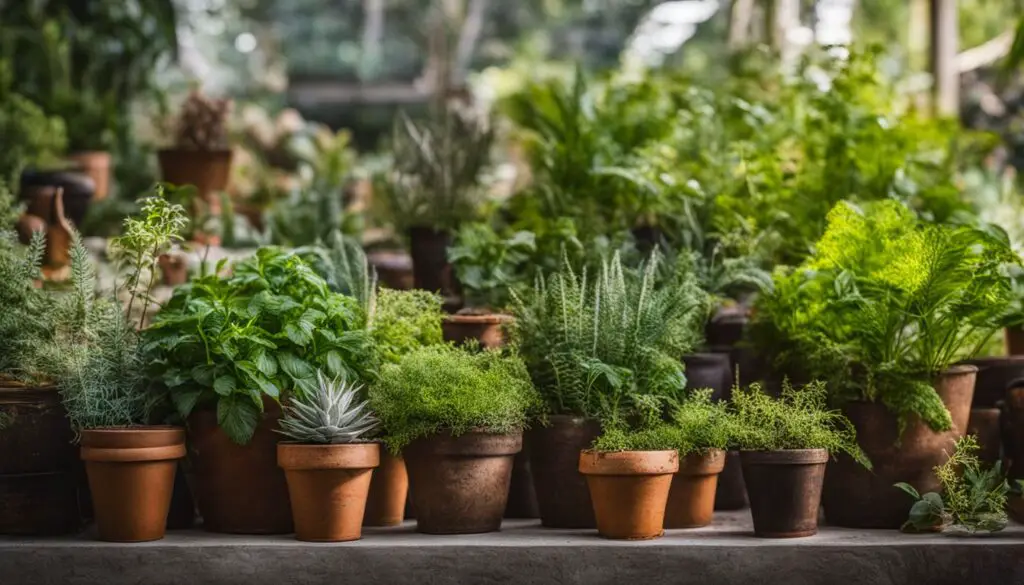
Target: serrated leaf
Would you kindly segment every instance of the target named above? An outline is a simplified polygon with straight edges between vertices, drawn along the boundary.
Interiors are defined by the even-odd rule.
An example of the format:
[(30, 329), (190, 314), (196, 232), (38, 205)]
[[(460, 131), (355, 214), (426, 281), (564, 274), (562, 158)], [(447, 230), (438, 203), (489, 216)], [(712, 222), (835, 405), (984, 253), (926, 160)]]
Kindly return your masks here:
[(170, 393), (171, 398), (176, 410), (181, 417), (187, 419), (195, 407), (203, 391), (197, 388), (174, 389)]
[(216, 370), (216, 366), (211, 364), (201, 364), (192, 368), (191, 373), (191, 377), (195, 382), (204, 386), (211, 386), (214, 381)]
[(257, 349), (251, 354), (250, 359), (255, 365), (258, 371), (268, 377), (273, 377), (277, 375), (278, 367), (277, 360), (268, 352), (262, 349)]
[(245, 445), (251, 440), (260, 419), (260, 411), (247, 397), (236, 394), (219, 399), (217, 407), (217, 415), (218, 425), (233, 442), (240, 445)]
[(289, 376), (294, 379), (307, 378), (313, 378), (315, 375), (315, 368), (291, 352), (280, 352), (277, 356), (277, 358), (282, 370)]
[(216, 393), (222, 396), (227, 396), (235, 392), (237, 385), (237, 381), (235, 377), (231, 375), (224, 375), (219, 377), (214, 381), (213, 388)]
[(338, 377), (343, 375), (345, 370), (345, 365), (339, 352), (332, 350), (326, 354), (326, 362), (327, 368), (331, 376)]

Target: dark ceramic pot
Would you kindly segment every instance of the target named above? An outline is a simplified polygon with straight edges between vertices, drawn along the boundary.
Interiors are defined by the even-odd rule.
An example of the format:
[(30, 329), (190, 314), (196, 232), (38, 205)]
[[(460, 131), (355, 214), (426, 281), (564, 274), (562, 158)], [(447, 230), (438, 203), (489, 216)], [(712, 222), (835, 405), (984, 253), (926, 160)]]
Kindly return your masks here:
[(748, 505), (748, 501), (739, 452), (730, 450), (726, 455), (724, 467), (718, 478), (718, 483), (716, 491), (714, 509), (724, 511), (745, 509)]
[(580, 452), (589, 448), (600, 433), (600, 425), (597, 421), (563, 415), (548, 416), (547, 426), (538, 425), (528, 431), (528, 444), (532, 473), (542, 526), (553, 528), (595, 528), (594, 513), (586, 480), (578, 471)]
[(685, 366), (685, 374), (687, 378), (687, 390), (709, 388), (713, 390), (712, 397), (716, 400), (725, 400), (730, 398), (733, 383), (732, 362), (730, 353), (696, 353), (683, 356), (682, 360)]
[(63, 210), (65, 217), (76, 226), (81, 226), (94, 195), (96, 186), (91, 178), (83, 173), (64, 171), (25, 171), (21, 177), (21, 198), (26, 201), (27, 213), (43, 218), (48, 223), (55, 223), (51, 206), (52, 197), (39, 197), (58, 188), (62, 190)]
[(817, 533), (818, 517), (826, 464), (830, 456), (825, 449), (803, 449), (776, 451), (741, 451), (742, 470), (749, 496), (755, 536), (767, 538), (788, 538), (812, 536)]
[(412, 261), (413, 281), (416, 288), (438, 293), (445, 297), (450, 297), (455, 293), (454, 278), (452, 268), (448, 261), (447, 256), (451, 238), (449, 233), (445, 231), (437, 231), (429, 228), (416, 227), (409, 229), (410, 251)]

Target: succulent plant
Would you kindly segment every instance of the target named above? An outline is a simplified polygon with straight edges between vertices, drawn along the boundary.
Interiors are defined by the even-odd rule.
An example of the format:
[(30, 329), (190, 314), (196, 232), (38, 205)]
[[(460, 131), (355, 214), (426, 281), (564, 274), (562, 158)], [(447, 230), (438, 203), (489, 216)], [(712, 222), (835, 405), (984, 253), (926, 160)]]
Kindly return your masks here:
[(358, 402), (360, 386), (352, 385), (344, 381), (328, 379), (322, 372), (318, 372), (318, 383), (316, 395), (298, 396), (284, 410), (279, 432), (301, 443), (322, 444), (338, 444), (355, 442), (377, 428), (379, 421), (368, 409), (366, 401)]
[(227, 119), (232, 106), (232, 100), (225, 98), (213, 98), (206, 96), (198, 89), (193, 89), (182, 104), (175, 132), (176, 148), (209, 151), (228, 148)]

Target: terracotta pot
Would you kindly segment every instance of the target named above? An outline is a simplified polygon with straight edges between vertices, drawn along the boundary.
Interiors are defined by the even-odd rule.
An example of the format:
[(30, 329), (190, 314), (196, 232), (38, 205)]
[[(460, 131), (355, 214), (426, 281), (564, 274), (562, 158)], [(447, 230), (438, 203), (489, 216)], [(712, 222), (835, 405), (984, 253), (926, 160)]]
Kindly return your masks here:
[(275, 432), (281, 413), (279, 405), (271, 400), (264, 400), (265, 410), (252, 439), (247, 445), (237, 445), (218, 427), (216, 411), (207, 409), (195, 411), (189, 418), (189, 440), (190, 458), (195, 474), (194, 494), (204, 523), (204, 529), (211, 532), (245, 534), (285, 534), (293, 532), (292, 515), (284, 472), (277, 466), (277, 445), (283, 437)]
[(1020, 327), (1014, 327), (1004, 329), (1004, 336), (1007, 355), (1012, 356), (1024, 355), (1024, 328)]
[(186, 455), (184, 429), (172, 427), (129, 427), (82, 430), (81, 435), (81, 456), (86, 465), (99, 539), (112, 542), (137, 542), (157, 540), (164, 538), (178, 460)]
[(211, 151), (176, 149), (166, 149), (158, 151), (158, 158), (163, 180), (176, 185), (192, 185), (196, 187), (198, 196), (206, 203), (210, 214), (215, 215), (220, 214), (220, 200), (217, 193), (228, 188), (233, 154), (230, 149)]
[(590, 447), (601, 431), (600, 425), (597, 421), (564, 415), (553, 415), (548, 417), (546, 426), (537, 425), (527, 431), (528, 437), (527, 443), (540, 518), (543, 526), (551, 528), (595, 528), (594, 510), (585, 477), (579, 473), (579, 453)]
[(1001, 459), (1002, 449), (1000, 419), (1001, 415), (1000, 408), (972, 408), (966, 433), (975, 435), (981, 448), (978, 454), (979, 459), (987, 465), (991, 466)]
[(897, 420), (881, 403), (850, 402), (842, 409), (856, 429), (858, 442), (873, 464), (873, 470), (866, 469), (846, 454), (840, 454), (829, 463), (824, 487), (823, 502), (826, 520), (833, 525), (856, 528), (882, 528), (897, 529), (906, 521), (913, 499), (893, 485), (898, 482), (910, 483), (921, 493), (939, 491), (941, 487), (932, 469), (946, 460), (955, 442), (967, 429), (977, 367), (961, 364), (951, 368), (936, 379), (933, 385), (952, 416), (953, 430), (937, 434), (915, 416), (909, 418), (903, 435), (898, 437)]
[(453, 270), (446, 257), (451, 238), (449, 232), (420, 227), (410, 228), (409, 234), (414, 286), (417, 288), (439, 293), (443, 296), (451, 296), (455, 291)]
[(17, 383), (0, 380), (0, 416), (8, 422), (0, 434), (0, 534), (35, 535), (56, 535), (74, 532), (80, 527), (78, 504), (78, 483), (76, 477), (77, 454), (73, 441), (74, 435), (55, 386), (27, 387)]
[(509, 494), (504, 514), (504, 518), (525, 519), (539, 518), (539, 509), (535, 492), (533, 476), (527, 446), (528, 436), (524, 435), (523, 439), (524, 443), (523, 448), (514, 458), (509, 488)]
[(469, 340), (477, 340), (481, 348), (488, 349), (503, 347), (505, 343), (504, 326), (513, 320), (511, 316), (500, 314), (472, 315), (455, 314), (446, 316), (442, 323), (444, 341), (462, 344)]
[(500, 530), (502, 517), (506, 506), (514, 456), (522, 447), (522, 433), (499, 435), (478, 432), (471, 432), (458, 437), (442, 434), (418, 439), (406, 447), (403, 453), (409, 475), (411, 499), (415, 508), (418, 532), (431, 534), (466, 534), (490, 532)]
[(723, 471), (719, 474), (715, 498), (714, 509), (725, 511), (742, 509), (748, 507), (748, 498), (742, 472), (742, 467), (739, 451), (729, 451), (726, 455)]
[(682, 357), (685, 368), (685, 373), (687, 380), (686, 389), (702, 389), (709, 388), (713, 390), (713, 398), (717, 400), (730, 399), (733, 382), (732, 361), (729, 353), (720, 352), (718, 353), (701, 353), (689, 354)]
[(677, 451), (643, 451), (603, 452), (585, 450), (580, 453), (579, 470), (586, 477), (592, 500), (598, 533), (602, 537), (612, 539), (641, 540), (656, 538), (662, 535), (666, 508), (673, 476), (680, 468)]
[(406, 466), (403, 459), (395, 456), (385, 449), (381, 449), (379, 466), (373, 471), (363, 523), (364, 526), (392, 526), (399, 525), (404, 521), (408, 489), (408, 478)]
[(680, 458), (679, 469), (673, 477), (665, 514), (664, 528), (668, 529), (701, 527), (709, 525), (712, 521), (718, 477), (725, 465), (726, 451), (713, 449), (703, 453), (693, 453)]
[(111, 171), (111, 153), (103, 151), (85, 151), (68, 154), (66, 158), (73, 163), (78, 171), (90, 177), (94, 184), (95, 189), (93, 199), (97, 201), (102, 200), (108, 197)]
[(741, 451), (741, 458), (744, 477), (749, 497), (755, 536), (767, 538), (789, 538), (810, 536), (817, 533), (818, 515), (826, 466), (829, 456), (825, 449), (801, 449), (774, 451)]
[(183, 254), (169, 254), (165, 253), (158, 256), (158, 263), (160, 270), (162, 284), (173, 287), (185, 284), (188, 280), (188, 258)]
[(978, 358), (969, 360), (965, 360), (964, 364), (975, 365), (978, 369), (971, 408), (996, 408), (998, 402), (1004, 398), (1006, 389), (1013, 380), (1024, 377), (1024, 355), (1019, 356)]
[(411, 256), (402, 252), (371, 252), (367, 254), (368, 261), (376, 269), (380, 282), (390, 288), (401, 290), (406, 290), (414, 288), (413, 268)]
[(380, 464), (380, 445), (376, 443), (314, 445), (291, 443), (278, 443), (278, 463), (285, 471), (294, 518), (296, 539), (303, 541), (326, 542), (340, 542), (360, 539), (363, 520), (373, 469)]

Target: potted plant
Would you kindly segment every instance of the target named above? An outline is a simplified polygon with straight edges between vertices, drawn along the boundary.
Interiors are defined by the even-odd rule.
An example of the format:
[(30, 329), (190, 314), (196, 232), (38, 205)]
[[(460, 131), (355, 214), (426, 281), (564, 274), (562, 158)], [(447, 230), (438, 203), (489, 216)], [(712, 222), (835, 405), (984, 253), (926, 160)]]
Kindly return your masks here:
[(674, 410), (672, 420), (677, 440), (676, 449), (679, 455), (679, 469), (673, 478), (666, 508), (664, 525), (665, 529), (702, 527), (711, 523), (715, 504), (719, 474), (723, 471), (726, 459), (726, 450), (732, 440), (732, 420), (726, 403), (712, 400), (712, 389), (693, 390)]
[(359, 387), (325, 377), (322, 372), (317, 372), (318, 386), (316, 395), (297, 396), (284, 410), (279, 431), (293, 441), (278, 443), (278, 463), (286, 471), (297, 539), (305, 541), (346, 541), (359, 539), (372, 473), (379, 463), (379, 443), (364, 440), (377, 426), (378, 422), (367, 409), (365, 401), (359, 402)]
[(705, 295), (692, 279), (684, 278), (670, 286), (658, 286), (658, 255), (653, 255), (639, 274), (627, 272), (618, 254), (602, 264), (596, 278), (574, 271), (566, 260), (560, 272), (539, 280), (533, 290), (514, 295), (512, 336), (543, 399), (543, 413), (528, 439), (532, 470), (543, 526), (557, 528), (582, 528), (595, 526), (594, 512), (586, 482), (579, 474), (579, 451), (589, 448), (605, 423), (629, 429), (637, 420), (659, 420), (684, 394), (686, 379), (679, 357), (692, 349), (699, 340)]
[(771, 398), (757, 383), (745, 389), (738, 386), (733, 390), (732, 404), (734, 411), (734, 441), (740, 451), (744, 479), (746, 484), (756, 536), (768, 538), (786, 538), (810, 536), (817, 532), (819, 510), (826, 463), (831, 455), (846, 454), (870, 471), (871, 465), (857, 444), (854, 426), (840, 412), (826, 409), (827, 393), (824, 383), (815, 382), (798, 389), (793, 387), (786, 381), (779, 399)]
[(877, 470), (871, 474), (850, 457), (841, 455), (829, 465), (823, 501), (830, 524), (854, 527), (899, 528), (914, 501), (892, 484), (905, 481), (922, 493), (939, 490), (933, 468), (944, 461), (955, 440), (967, 430), (977, 367), (955, 363), (976, 353), (1002, 325), (1013, 293), (1003, 269), (1020, 261), (1000, 234), (988, 229), (923, 223), (898, 202), (879, 202), (859, 207), (843, 202), (830, 211), (827, 230), (805, 263), (793, 271), (778, 270), (773, 291), (759, 298), (751, 331), (755, 346), (772, 361), (777, 373), (797, 380), (824, 379), (833, 402), (840, 406), (857, 429), (860, 443)]
[(404, 356), (398, 364), (384, 364), (380, 379), (370, 390), (371, 406), (381, 420), (386, 444), (393, 453), (401, 453), (408, 469), (411, 496), (416, 515), (418, 531), (433, 534), (465, 534), (499, 530), (506, 505), (514, 455), (520, 451), (529, 410), (536, 405), (537, 397), (521, 360), (515, 355), (492, 350), (479, 352), (442, 345), (421, 348)]
[(303, 396), (317, 391), (316, 370), (354, 383), (369, 380), (376, 362), (365, 314), (358, 299), (330, 291), (326, 282), (294, 252), (269, 247), (259, 249), (254, 256), (235, 265), (231, 276), (221, 276), (223, 261), (212, 274), (203, 274), (176, 290), (144, 334), (150, 377), (166, 387), (180, 417), (188, 422), (190, 461), (194, 467), (197, 502), (207, 531), (255, 534), (291, 532), (292, 524), (285, 479), (276, 459), (281, 400), (292, 395)]

